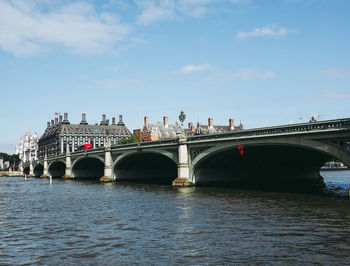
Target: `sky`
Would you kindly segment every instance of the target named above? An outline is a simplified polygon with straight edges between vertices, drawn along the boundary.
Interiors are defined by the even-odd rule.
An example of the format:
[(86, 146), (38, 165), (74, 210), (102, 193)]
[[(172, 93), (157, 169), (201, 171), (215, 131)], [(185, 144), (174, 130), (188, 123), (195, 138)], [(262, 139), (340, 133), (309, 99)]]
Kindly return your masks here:
[(48, 122), (55, 117), (55, 113), (68, 113), (70, 123), (80, 123), (82, 114), (86, 113), (88, 123), (99, 123), (103, 113), (109, 118), (122, 114), (124, 122), (130, 130), (142, 128), (144, 116), (148, 116), (150, 122), (162, 121), (162, 116), (169, 116), (169, 123), (175, 123), (181, 110), (186, 114), (185, 126), (189, 122), (206, 124), (210, 116), (217, 125), (228, 125), (229, 118), (235, 118), (235, 124), (243, 123), (244, 129), (307, 122), (313, 113), (320, 120), (324, 120), (350, 117), (350, 1), (346, 0), (130, 0), (0, 0), (0, 152), (14, 153), (22, 134), (27, 130), (42, 136)]

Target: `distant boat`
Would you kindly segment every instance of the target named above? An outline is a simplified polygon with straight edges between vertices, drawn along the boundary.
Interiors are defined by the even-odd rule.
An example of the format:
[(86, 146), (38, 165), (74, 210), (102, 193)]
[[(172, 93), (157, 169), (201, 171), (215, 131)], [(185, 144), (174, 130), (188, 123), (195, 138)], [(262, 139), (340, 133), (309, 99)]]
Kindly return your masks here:
[(328, 162), (323, 166), (321, 168), (322, 171), (335, 170), (348, 170), (349, 168), (342, 162), (331, 161), (329, 162)]

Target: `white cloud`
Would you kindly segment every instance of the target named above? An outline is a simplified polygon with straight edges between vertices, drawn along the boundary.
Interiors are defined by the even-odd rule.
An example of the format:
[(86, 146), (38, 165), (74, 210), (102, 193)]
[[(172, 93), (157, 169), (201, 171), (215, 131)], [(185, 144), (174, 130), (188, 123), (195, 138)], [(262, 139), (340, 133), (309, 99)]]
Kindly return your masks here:
[(12, 2), (6, 1), (0, 1), (0, 46), (3, 50), (19, 56), (25, 56), (40, 53), (49, 50), (55, 46), (62, 47), (76, 53), (101, 53), (111, 49), (118, 42), (127, 39), (132, 30), (130, 26), (119, 23), (119, 17), (111, 13), (97, 13), (92, 5), (87, 3), (78, 2), (64, 6), (55, 6), (55, 9), (44, 12), (37, 4), (17, 0)]
[(328, 77), (330, 77), (336, 79), (349, 79), (350, 77), (350, 71), (345, 71), (337, 69), (326, 69), (328, 70), (321, 71), (321, 75)]
[(254, 30), (249, 32), (239, 32), (237, 33), (237, 37), (241, 39), (251, 38), (264, 36), (277, 37), (285, 36), (290, 33), (297, 33), (297, 30), (284, 28), (285, 27), (278, 27), (275, 25), (267, 25), (267, 26), (260, 28), (254, 28)]
[(240, 69), (239, 71), (235, 72), (231, 72), (229, 75), (230, 77), (235, 79), (236, 78), (244, 80), (259, 79), (272, 79), (276, 77), (275, 73), (271, 71), (263, 72), (259, 72), (255, 69), (253, 68), (249, 68), (251, 69)]
[(141, 6), (142, 10), (141, 14), (137, 19), (137, 23), (140, 24), (145, 25), (149, 25), (157, 21), (163, 20), (167, 20), (171, 19), (175, 16), (174, 9), (174, 5), (173, 1), (162, 1), (158, 4), (152, 1), (137, 1), (136, 3), (140, 8)]
[(210, 10), (217, 8), (220, 4), (224, 4), (228, 3), (232, 5), (237, 5), (246, 4), (250, 2), (250, 0), (229, 0), (231, 1), (223, 0), (136, 0), (136, 4), (139, 9), (141, 9), (141, 13), (137, 19), (137, 23), (143, 25), (150, 25), (156, 22), (164, 20), (171, 20), (182, 16), (195, 18), (199, 18), (206, 14)]
[(189, 73), (201, 71), (207, 70), (211, 69), (211, 66), (208, 64), (205, 64), (201, 65), (187, 65), (183, 67), (179, 70), (179, 72), (184, 73)]

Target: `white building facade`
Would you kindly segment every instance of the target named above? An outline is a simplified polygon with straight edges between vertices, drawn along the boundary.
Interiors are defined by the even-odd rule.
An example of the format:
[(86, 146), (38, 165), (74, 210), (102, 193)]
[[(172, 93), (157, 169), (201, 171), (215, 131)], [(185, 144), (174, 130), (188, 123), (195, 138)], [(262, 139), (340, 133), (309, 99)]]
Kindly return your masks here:
[(17, 147), (16, 145), (16, 150), (15, 154), (19, 155), (19, 157), (22, 163), (31, 162), (37, 160), (38, 152), (38, 144), (39, 138), (36, 132), (35, 134), (34, 132), (33, 136), (29, 130), (28, 130), (21, 136), (20, 143)]

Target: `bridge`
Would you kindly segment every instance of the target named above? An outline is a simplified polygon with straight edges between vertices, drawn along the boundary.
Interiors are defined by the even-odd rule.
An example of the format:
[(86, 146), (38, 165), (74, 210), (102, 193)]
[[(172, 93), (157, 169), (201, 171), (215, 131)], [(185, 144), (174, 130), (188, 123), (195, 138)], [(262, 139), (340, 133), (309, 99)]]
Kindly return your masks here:
[[(229, 185), (248, 186), (252, 185), (271, 186), (275, 185), (303, 187), (320, 187), (324, 186), (323, 178), (319, 174), (321, 168), (328, 160), (338, 159), (350, 168), (350, 118), (317, 122), (234, 131), (228, 133), (192, 136), (186, 137), (179, 134), (177, 138), (112, 146), (84, 151), (69, 152), (71, 148), (67, 146), (67, 152), (54, 157), (47, 157), (24, 165), (24, 174), (39, 177), (70, 178), (76, 179), (83, 178), (98, 178), (102, 181), (135, 181), (139, 182), (171, 184), (175, 186), (210, 185)], [(244, 147), (240, 151), (237, 147)]]

